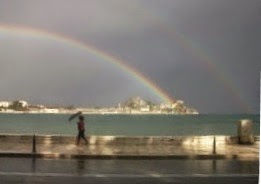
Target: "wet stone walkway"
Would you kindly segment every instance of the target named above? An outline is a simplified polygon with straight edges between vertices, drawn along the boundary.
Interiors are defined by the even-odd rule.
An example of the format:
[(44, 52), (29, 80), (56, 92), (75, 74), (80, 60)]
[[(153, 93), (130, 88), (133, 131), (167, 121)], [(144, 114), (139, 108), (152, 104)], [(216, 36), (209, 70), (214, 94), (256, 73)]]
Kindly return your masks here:
[[(114, 144), (89, 144), (85, 145), (83, 142), (78, 146), (71, 142), (67, 143), (63, 143), (43, 142), (35, 144), (35, 154), (41, 155), (45, 155), (51, 157), (76, 157), (78, 156), (83, 158), (84, 156), (89, 157), (93, 156), (102, 157), (144, 157), (158, 157), (181, 158), (206, 158), (215, 156), (221, 156), (218, 158), (233, 158), (251, 160), (259, 160), (259, 141), (257, 141), (252, 145), (228, 144), (215, 143), (215, 146), (211, 141), (210, 143), (192, 144), (189, 143), (180, 145), (174, 144)], [(20, 141), (22, 142), (8, 141), (4, 141), (0, 139), (1, 142), (0, 147), (0, 156), (6, 156), (11, 155), (16, 156), (20, 155), (21, 156), (25, 155), (29, 156), (34, 151), (32, 142)]]

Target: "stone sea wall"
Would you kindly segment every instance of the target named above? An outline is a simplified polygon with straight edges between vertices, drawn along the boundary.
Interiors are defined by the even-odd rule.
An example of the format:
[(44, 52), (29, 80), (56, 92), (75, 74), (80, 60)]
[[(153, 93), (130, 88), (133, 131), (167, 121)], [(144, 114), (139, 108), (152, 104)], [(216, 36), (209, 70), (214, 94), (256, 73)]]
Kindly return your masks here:
[[(132, 137), (122, 136), (91, 136), (87, 137), (91, 145), (92, 144), (103, 144), (110, 145), (117, 144), (115, 145), (121, 144), (125, 145), (129, 144), (136, 145), (151, 145), (155, 144), (170, 145), (168, 144), (177, 145), (211, 145), (215, 142), (216, 145), (220, 144), (224, 145), (229, 144), (239, 144), (239, 137), (237, 136), (211, 135), (209, 136), (136, 136)], [(57, 135), (35, 135), (35, 140), (37, 144), (75, 144), (76, 137), (71, 136)], [(33, 141), (34, 135), (30, 135), (8, 134), (0, 134), (0, 142), (1, 144), (5, 142), (12, 143), (30, 144)], [(259, 141), (259, 136), (255, 136), (253, 141)]]

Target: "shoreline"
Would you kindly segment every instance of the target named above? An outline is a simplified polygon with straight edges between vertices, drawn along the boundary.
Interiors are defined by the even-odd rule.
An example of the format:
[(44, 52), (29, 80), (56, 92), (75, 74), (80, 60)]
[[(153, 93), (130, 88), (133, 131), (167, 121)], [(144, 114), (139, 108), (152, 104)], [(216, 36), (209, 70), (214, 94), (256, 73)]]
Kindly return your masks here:
[[(82, 114), (87, 114), (104, 115), (200, 115), (199, 113), (189, 114), (184, 113), (184, 114), (171, 113), (159, 112), (82, 112)], [(49, 112), (44, 112), (36, 111), (38, 112), (30, 111), (32, 112), (24, 111), (0, 111), (0, 114), (58, 114), (56, 115), (62, 114), (66, 114), (70, 115), (79, 112), (77, 111), (73, 111)]]
[[(236, 115), (234, 114), (241, 115), (261, 115), (258, 113), (230, 113), (226, 114), (222, 113), (223, 114), (210, 113), (206, 113), (200, 114), (202, 113), (194, 114), (177, 114), (173, 113), (155, 112), (143, 112), (137, 113), (131, 112), (133, 113), (123, 112), (81, 112), (84, 114), (105, 115), (190, 115), (194, 116), (199, 115)], [(55, 114), (53, 115), (58, 114), (56, 115), (62, 114), (66, 114), (70, 115), (78, 112), (79, 111), (63, 112), (37, 112), (31, 111), (33, 112), (21, 111), (0, 111), (0, 114)]]

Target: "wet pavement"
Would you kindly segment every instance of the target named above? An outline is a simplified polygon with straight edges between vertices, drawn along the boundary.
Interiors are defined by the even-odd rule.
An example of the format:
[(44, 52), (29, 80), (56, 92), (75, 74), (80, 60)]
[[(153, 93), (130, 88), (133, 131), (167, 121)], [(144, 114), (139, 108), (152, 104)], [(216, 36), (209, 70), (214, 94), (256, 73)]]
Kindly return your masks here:
[[(130, 156), (136, 157), (138, 156), (142, 157), (151, 156), (163, 156), (176, 157), (176, 158), (180, 157), (185, 156), (184, 158), (197, 158), (194, 156), (206, 156), (221, 155), (225, 158), (234, 158), (252, 160), (259, 160), (259, 141), (252, 145), (241, 145), (237, 144), (225, 145), (217, 145), (213, 149), (213, 145), (209, 144), (201, 146), (191, 145), (181, 145), (183, 146), (173, 145), (156, 144), (150, 145), (137, 145), (133, 144), (125, 145), (121, 144), (117, 145), (114, 144), (110, 145), (103, 144), (97, 145), (92, 144), (88, 145), (81, 144), (80, 146), (73, 144), (37, 144), (35, 149), (37, 154), (42, 155), (46, 155), (50, 157), (58, 158), (60, 156), (66, 157), (77, 156), (105, 156), (109, 157), (112, 156), (116, 157), (125, 156), (125, 157)], [(6, 156), (18, 153), (22, 155), (30, 155), (33, 150), (32, 144), (26, 143), (10, 143), (6, 142), (0, 144), (0, 156)]]
[(0, 184), (8, 183), (13, 184), (23, 183), (28, 184), (38, 183), (47, 184), (51, 183), (55, 184), (60, 183), (66, 184), (71, 183), (111, 183), (115, 184), (120, 183), (190, 183), (213, 183), (211, 184), (226, 183), (232, 184), (241, 183), (258, 183), (259, 175), (259, 140), (252, 145), (226, 144), (217, 143), (213, 144), (212, 140), (198, 144), (191, 144), (191, 142), (186, 142), (181, 145), (171, 144), (93, 144), (77, 146), (71, 142), (67, 143), (50, 142), (49, 139), (35, 145), (35, 153), (33, 153), (33, 143), (20, 139), (20, 141), (1, 141), (0, 148)]
[(236, 183), (258, 183), (259, 161), (220, 160), (116, 160), (74, 159), (46, 159), (24, 158), (0, 158), (0, 184), (5, 183), (24, 183), (28, 184), (35, 183), (89, 183), (148, 183), (217, 183), (227, 183), (231, 184)]
[(59, 173), (74, 175), (103, 174), (119, 174), (126, 175), (130, 174), (134, 175), (145, 174), (159, 174), (163, 175), (180, 174), (188, 175), (193, 174), (203, 174), (207, 175), (218, 174), (259, 174), (259, 163), (258, 161), (220, 160), (178, 160), (174, 159), (164, 160), (156, 160), (158, 159), (150, 160), (135, 160), (103, 159), (105, 160), (97, 159), (55, 159), (23, 158), (10, 158), (2, 157), (0, 160), (0, 172), (32, 173), (43, 173), (47, 174), (54, 173), (58, 174)]

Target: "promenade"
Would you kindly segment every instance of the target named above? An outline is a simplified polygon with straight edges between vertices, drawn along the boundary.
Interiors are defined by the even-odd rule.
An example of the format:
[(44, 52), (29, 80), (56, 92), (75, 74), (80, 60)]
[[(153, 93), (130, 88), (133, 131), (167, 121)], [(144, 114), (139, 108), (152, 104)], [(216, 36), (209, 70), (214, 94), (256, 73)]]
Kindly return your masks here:
[(102, 183), (106, 184), (111, 183), (117, 184), (124, 183), (183, 183), (187, 184), (206, 183), (220, 184), (227, 183), (232, 184), (245, 183), (258, 184), (259, 172), (259, 137), (255, 138), (255, 143), (251, 145), (241, 145), (236, 143), (236, 137), (218, 136), (199, 136), (177, 137), (124, 137), (104, 136), (98, 137), (92, 136), (87, 138), (90, 142), (87, 146), (82, 142), (80, 146), (75, 145), (75, 137), (57, 136), (40, 136), (24, 135), (0, 135), (0, 184), (10, 183), (11, 184), (18, 184), (22, 183), (29, 184), (40, 183), (44, 184), (73, 183)]
[(227, 137), (221, 136), (208, 136), (190, 137), (182, 140), (178, 137), (137, 137), (139, 138), (124, 137), (120, 138), (107, 136), (88, 138), (90, 142), (88, 145), (85, 145), (83, 140), (79, 146), (75, 145), (75, 137), (60, 137), (36, 136), (35, 140), (35, 144), (33, 147), (33, 137), (29, 136), (25, 137), (17, 135), (15, 136), (1, 136), (0, 137), (0, 156), (17, 157), (30, 157), (32, 156), (48, 158), (120, 158), (131, 159), (140, 158), (177, 159), (231, 159), (254, 160), (259, 160), (259, 136), (253, 145), (243, 145), (235, 143), (227, 143)]

